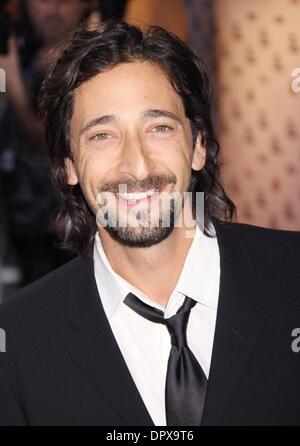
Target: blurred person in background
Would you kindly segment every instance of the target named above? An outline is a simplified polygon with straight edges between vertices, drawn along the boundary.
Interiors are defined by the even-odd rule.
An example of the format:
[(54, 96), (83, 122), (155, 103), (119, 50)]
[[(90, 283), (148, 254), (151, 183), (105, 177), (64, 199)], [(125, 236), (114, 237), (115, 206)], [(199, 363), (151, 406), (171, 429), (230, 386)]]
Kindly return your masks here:
[(6, 71), (6, 102), (0, 123), (0, 167), (2, 187), (2, 198), (5, 206), (8, 232), (6, 237), (12, 242), (7, 247), (6, 259), (11, 256), (11, 252), (15, 252), (22, 279), (21, 286), (29, 283), (65, 262), (69, 258), (56, 246), (56, 240), (51, 225), (51, 218), (57, 207), (56, 198), (48, 177), (48, 166), (43, 152), (44, 140), (44, 128), (36, 112), (36, 100), (49, 60), (48, 56), (52, 48), (77, 27), (81, 20), (86, 18), (93, 2), (80, 0), (33, 0), (15, 1), (8, 0), (1, 3), (1, 10), (9, 20), (10, 36), (0, 54), (0, 67)]

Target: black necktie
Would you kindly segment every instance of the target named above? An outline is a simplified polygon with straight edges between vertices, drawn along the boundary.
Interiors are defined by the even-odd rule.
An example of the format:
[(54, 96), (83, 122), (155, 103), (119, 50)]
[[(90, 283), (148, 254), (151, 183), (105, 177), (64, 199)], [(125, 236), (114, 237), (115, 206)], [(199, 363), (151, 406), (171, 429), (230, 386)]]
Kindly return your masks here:
[(201, 422), (207, 384), (207, 379), (200, 365), (187, 344), (186, 335), (186, 329), (191, 309), (197, 302), (187, 296), (184, 302), (175, 315), (165, 320), (163, 312), (151, 306), (144, 303), (133, 294), (129, 293), (123, 302), (139, 314), (149, 320), (153, 322), (165, 324), (169, 332), (171, 339), (171, 349), (168, 362), (165, 393), (166, 414), (167, 426), (199, 426)]

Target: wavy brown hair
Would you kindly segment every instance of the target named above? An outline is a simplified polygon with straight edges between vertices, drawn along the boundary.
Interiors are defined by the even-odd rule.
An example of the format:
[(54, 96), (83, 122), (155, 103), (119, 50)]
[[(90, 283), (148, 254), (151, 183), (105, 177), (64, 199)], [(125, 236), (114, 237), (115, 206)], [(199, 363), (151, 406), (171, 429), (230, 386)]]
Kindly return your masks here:
[(89, 30), (83, 24), (61, 50), (49, 69), (40, 93), (39, 108), (44, 119), (46, 128), (46, 143), (50, 166), (50, 176), (61, 197), (61, 207), (57, 217), (57, 225), (63, 236), (63, 246), (71, 252), (91, 256), (94, 235), (97, 229), (95, 216), (89, 208), (79, 185), (73, 186), (68, 185), (65, 164), (65, 158), (73, 159), (70, 147), (70, 124), (73, 108), (73, 94), (75, 89), (92, 77), (121, 63), (140, 61), (147, 61), (158, 65), (167, 75), (173, 87), (181, 97), (184, 105), (186, 116), (190, 120), (194, 144), (199, 131), (206, 149), (206, 165), (199, 171), (191, 171), (190, 191), (194, 193), (200, 191), (204, 192), (204, 225), (206, 234), (210, 236), (209, 227), (210, 220), (213, 216), (230, 222), (236, 212), (235, 206), (226, 194), (219, 181), (220, 169), (218, 161), (219, 145), (214, 135), (211, 117), (212, 101), (212, 91), (206, 70), (203, 64), (191, 50), (176, 36), (157, 26), (150, 26), (147, 31), (143, 31), (138, 27), (122, 21), (113, 20), (100, 25), (97, 29)]

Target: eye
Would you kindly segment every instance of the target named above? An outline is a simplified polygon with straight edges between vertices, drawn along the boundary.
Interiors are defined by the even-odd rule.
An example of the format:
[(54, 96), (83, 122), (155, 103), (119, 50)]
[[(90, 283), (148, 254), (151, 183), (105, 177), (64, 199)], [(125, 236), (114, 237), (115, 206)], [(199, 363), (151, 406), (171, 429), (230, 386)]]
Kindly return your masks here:
[(169, 126), (165, 125), (158, 125), (156, 126), (151, 130), (155, 132), (166, 133), (172, 130), (173, 129)]
[(107, 139), (111, 138), (111, 135), (105, 132), (100, 132), (102, 133), (98, 133), (94, 136), (90, 138), (90, 140), (103, 141), (107, 140)]

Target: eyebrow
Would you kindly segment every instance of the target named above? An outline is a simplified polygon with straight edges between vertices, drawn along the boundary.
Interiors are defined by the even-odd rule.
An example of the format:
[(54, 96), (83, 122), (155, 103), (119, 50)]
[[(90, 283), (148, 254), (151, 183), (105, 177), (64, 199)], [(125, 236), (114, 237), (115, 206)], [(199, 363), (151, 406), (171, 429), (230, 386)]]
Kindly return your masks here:
[(180, 123), (181, 123), (181, 121), (179, 117), (175, 114), (171, 112), (165, 110), (155, 109), (149, 109), (151, 110), (147, 110), (141, 114), (142, 119), (153, 118), (162, 117), (166, 117), (172, 119), (177, 122)]
[(117, 121), (114, 115), (106, 115), (99, 117), (95, 118), (90, 121), (81, 129), (79, 134), (79, 138), (85, 133), (92, 128), (98, 125), (103, 124), (115, 123)]
[[(141, 113), (141, 118), (143, 119), (165, 117), (172, 119), (177, 122), (181, 124), (182, 123), (179, 117), (175, 114), (171, 112), (165, 110), (155, 109), (150, 109)], [(118, 121), (114, 115), (105, 115), (100, 117), (95, 118), (90, 121), (81, 129), (79, 134), (79, 138), (89, 130), (97, 125), (115, 123)]]

